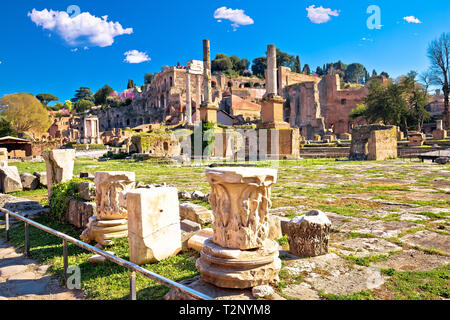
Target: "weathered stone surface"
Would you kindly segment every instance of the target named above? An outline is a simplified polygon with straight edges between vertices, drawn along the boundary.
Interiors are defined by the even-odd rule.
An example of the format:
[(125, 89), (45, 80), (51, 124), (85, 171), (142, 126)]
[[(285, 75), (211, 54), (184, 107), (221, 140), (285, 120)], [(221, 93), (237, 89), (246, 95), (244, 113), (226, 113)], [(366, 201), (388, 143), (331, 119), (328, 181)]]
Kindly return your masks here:
[(179, 194), (178, 194), (180, 199), (189, 200), (193, 199), (192, 198), (192, 196), (189, 192), (185, 191), (181, 191), (183, 192), (179, 192)]
[(96, 196), (96, 202), (97, 216), (90, 218), (88, 224), (80, 237), (84, 241), (88, 243), (95, 241), (102, 248), (111, 243), (112, 239), (124, 237), (128, 236), (127, 210), (126, 193), (134, 189), (135, 185), (135, 172), (98, 172), (95, 174)]
[(292, 299), (309, 300), (319, 300), (321, 299), (317, 291), (313, 290), (310, 284), (303, 282), (303, 283), (292, 285), (282, 290), (282, 293), (288, 297)]
[(127, 206), (129, 217), (129, 222), (128, 226), (130, 261), (139, 265), (161, 261), (162, 260), (175, 255), (181, 251), (181, 241), (180, 218), (178, 203), (178, 194), (176, 188), (156, 188), (151, 190), (147, 189), (138, 189), (127, 193)]
[(180, 217), (182, 220), (186, 219), (200, 224), (203, 226), (213, 223), (213, 215), (211, 211), (200, 205), (189, 203), (181, 203), (180, 206)]
[(73, 225), (78, 228), (85, 228), (89, 222), (89, 218), (93, 217), (97, 215), (96, 208), (96, 204), (92, 203), (75, 200), (70, 200), (68, 209), (66, 213), (66, 218), (67, 222)]
[(197, 200), (202, 200), (205, 196), (205, 194), (203, 192), (199, 191), (195, 191), (191, 194), (191, 198)]
[(214, 168), (206, 171), (207, 179), (212, 189), (210, 200), (211, 207), (214, 213), (214, 242), (222, 247), (245, 250), (259, 248), (269, 235), (269, 212), (271, 189), (271, 185), (276, 182), (277, 176), (277, 170), (264, 168)]
[(86, 182), (82, 182), (78, 184), (78, 191), (80, 195), (81, 198), (86, 201), (91, 201), (95, 200), (96, 194), (95, 184), (93, 183)]
[(17, 167), (13, 166), (9, 167), (0, 167), (0, 184), (1, 192), (6, 193), (10, 193), (20, 191), (23, 191), (22, 184), (18, 171)]
[(408, 135), (409, 144), (407, 144), (411, 147), (412, 146), (422, 146), (424, 143), (426, 139), (426, 135), (420, 132), (409, 132)]
[(270, 215), (269, 218), (269, 223), (270, 227), (269, 232), (269, 239), (273, 240), (277, 240), (283, 237), (281, 225), (281, 218), (277, 216), (273, 215)]
[(201, 252), (201, 256), (197, 261), (196, 265), (201, 274), (202, 279), (207, 282), (222, 288), (242, 289), (279, 282), (278, 274), (281, 269), (281, 261), (278, 257), (278, 243), (267, 238), (259, 250), (246, 251), (235, 249), (230, 249), (224, 248), (215, 244), (211, 239), (207, 239)]
[(214, 234), (213, 229), (207, 228), (198, 232), (192, 237), (188, 240), (188, 248), (194, 250), (200, 253), (203, 248), (205, 241), (212, 238)]
[(358, 126), (352, 129), (352, 142), (349, 159), (358, 161), (363, 160), (385, 160), (391, 158), (397, 158), (398, 154), (397, 150), (397, 128), (394, 126), (372, 125), (367, 125), (363, 126)]
[(75, 149), (68, 149), (66, 150), (52, 150), (42, 155), (46, 163), (47, 182), (47, 186), (49, 191), (49, 196), (51, 193), (51, 189), (53, 185), (68, 181), (73, 178), (73, 174), (75, 155)]
[(180, 224), (181, 228), (181, 232), (182, 250), (184, 251), (188, 250), (188, 242), (195, 234), (201, 230), (201, 225), (192, 221), (188, 220), (182, 220)]
[(418, 245), (418, 246), (429, 249), (436, 249), (450, 254), (450, 243), (448, 235), (436, 233), (428, 230), (424, 230), (413, 234), (409, 234), (401, 238), (400, 237), (401, 241), (414, 246)]
[(96, 197), (97, 209), (99, 219), (102, 220), (127, 219), (126, 202), (123, 195), (127, 192), (133, 190), (135, 187), (135, 172), (96, 172), (95, 175)]
[(287, 237), (289, 242), (290, 252), (301, 257), (313, 257), (326, 254), (328, 253), (328, 249), (329, 235), (331, 227), (331, 222), (323, 212), (317, 210), (313, 210), (306, 213), (306, 215), (293, 218), (288, 225)]
[(304, 259), (291, 260), (286, 262), (287, 266), (282, 269), (287, 271), (293, 276), (306, 273), (305, 282), (311, 286), (315, 291), (322, 291), (327, 294), (334, 294), (338, 295), (349, 294), (378, 288), (383, 285), (388, 276), (383, 276), (379, 269), (371, 267), (366, 267), (355, 265), (333, 253), (330, 254)]
[(32, 174), (39, 178), (39, 181), (40, 185), (47, 187), (48, 186), (47, 179), (47, 173), (45, 172), (35, 172)]
[(399, 271), (427, 271), (432, 270), (450, 263), (450, 257), (446, 256), (438, 255), (428, 254), (422, 251), (414, 250), (407, 250), (390, 256), (387, 260), (371, 263), (374, 267), (389, 269), (387, 268), (392, 268)]
[(402, 250), (402, 248), (386, 240), (377, 238), (352, 238), (339, 242), (333, 243), (333, 247), (341, 253), (348, 256), (365, 257), (373, 255), (387, 254), (388, 253)]
[(262, 286), (257, 286), (252, 288), (252, 295), (256, 298), (266, 298), (268, 299), (272, 297), (275, 293), (274, 289), (270, 286), (266, 285), (260, 285)]
[(21, 173), (20, 176), (21, 182), (24, 190), (34, 190), (38, 188), (40, 183), (39, 182), (39, 178), (31, 174), (25, 173)]
[(440, 157), (438, 158), (434, 161), (438, 164), (440, 164), (444, 165), (450, 162), (450, 158), (448, 157)]

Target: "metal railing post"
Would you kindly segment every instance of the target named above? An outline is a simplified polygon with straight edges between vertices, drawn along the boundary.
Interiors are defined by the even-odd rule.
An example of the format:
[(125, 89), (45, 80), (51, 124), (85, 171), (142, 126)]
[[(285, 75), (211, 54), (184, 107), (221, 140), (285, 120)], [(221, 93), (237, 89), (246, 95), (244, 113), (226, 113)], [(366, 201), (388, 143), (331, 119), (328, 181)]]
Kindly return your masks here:
[(6, 241), (9, 241), (10, 239), (9, 228), (10, 230), (9, 221), (9, 214), (7, 213), (5, 214), (6, 224)]
[(26, 221), (25, 223), (25, 254), (28, 258), (30, 255), (30, 248), (29, 231), (29, 225)]
[(130, 300), (136, 300), (136, 273), (134, 270), (130, 270)]
[(66, 285), (67, 285), (67, 281), (68, 277), (67, 275), (68, 265), (68, 255), (67, 240), (63, 239), (63, 254), (64, 272), (64, 277)]

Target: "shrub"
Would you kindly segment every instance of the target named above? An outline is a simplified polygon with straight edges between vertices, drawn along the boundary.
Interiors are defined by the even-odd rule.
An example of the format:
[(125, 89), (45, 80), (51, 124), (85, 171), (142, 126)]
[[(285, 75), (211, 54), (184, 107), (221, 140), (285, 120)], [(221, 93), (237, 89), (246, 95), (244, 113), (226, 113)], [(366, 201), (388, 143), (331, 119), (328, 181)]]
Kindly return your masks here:
[(78, 184), (82, 182), (91, 182), (88, 180), (76, 178), (69, 181), (59, 184), (52, 186), (52, 193), (50, 199), (50, 211), (49, 216), (52, 221), (56, 223), (61, 223), (61, 224), (65, 222), (65, 214), (68, 209), (69, 204), (70, 200), (81, 200), (78, 190)]

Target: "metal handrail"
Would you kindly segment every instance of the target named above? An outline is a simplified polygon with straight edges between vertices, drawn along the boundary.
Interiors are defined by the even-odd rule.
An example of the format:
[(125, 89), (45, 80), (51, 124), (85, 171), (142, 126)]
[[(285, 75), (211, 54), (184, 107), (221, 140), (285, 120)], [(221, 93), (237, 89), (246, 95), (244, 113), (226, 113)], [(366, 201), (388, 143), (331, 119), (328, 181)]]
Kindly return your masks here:
[(6, 240), (10, 241), (9, 231), (10, 227), (9, 218), (10, 215), (25, 223), (25, 255), (30, 257), (29, 224), (41, 230), (51, 234), (63, 240), (64, 272), (65, 278), (67, 282), (68, 257), (67, 242), (69, 242), (88, 251), (102, 256), (108, 260), (129, 269), (130, 271), (130, 300), (136, 300), (136, 272), (165, 286), (178, 290), (187, 294), (196, 299), (205, 300), (214, 300), (214, 299), (204, 294), (152, 272), (126, 260), (120, 258), (106, 252), (81, 241), (48, 227), (6, 209), (0, 207), (0, 211), (5, 214), (6, 224)]

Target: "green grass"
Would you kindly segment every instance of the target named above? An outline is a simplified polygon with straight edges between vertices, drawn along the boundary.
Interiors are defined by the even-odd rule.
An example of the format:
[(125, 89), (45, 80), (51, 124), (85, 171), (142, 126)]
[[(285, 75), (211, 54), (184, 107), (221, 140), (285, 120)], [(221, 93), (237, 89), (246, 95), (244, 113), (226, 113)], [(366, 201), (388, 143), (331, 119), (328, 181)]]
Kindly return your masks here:
[(397, 300), (435, 300), (443, 298), (450, 298), (450, 264), (430, 271), (396, 271), (392, 269), (385, 270), (382, 272), (391, 276), (385, 285), (387, 289), (394, 292), (394, 298)]

